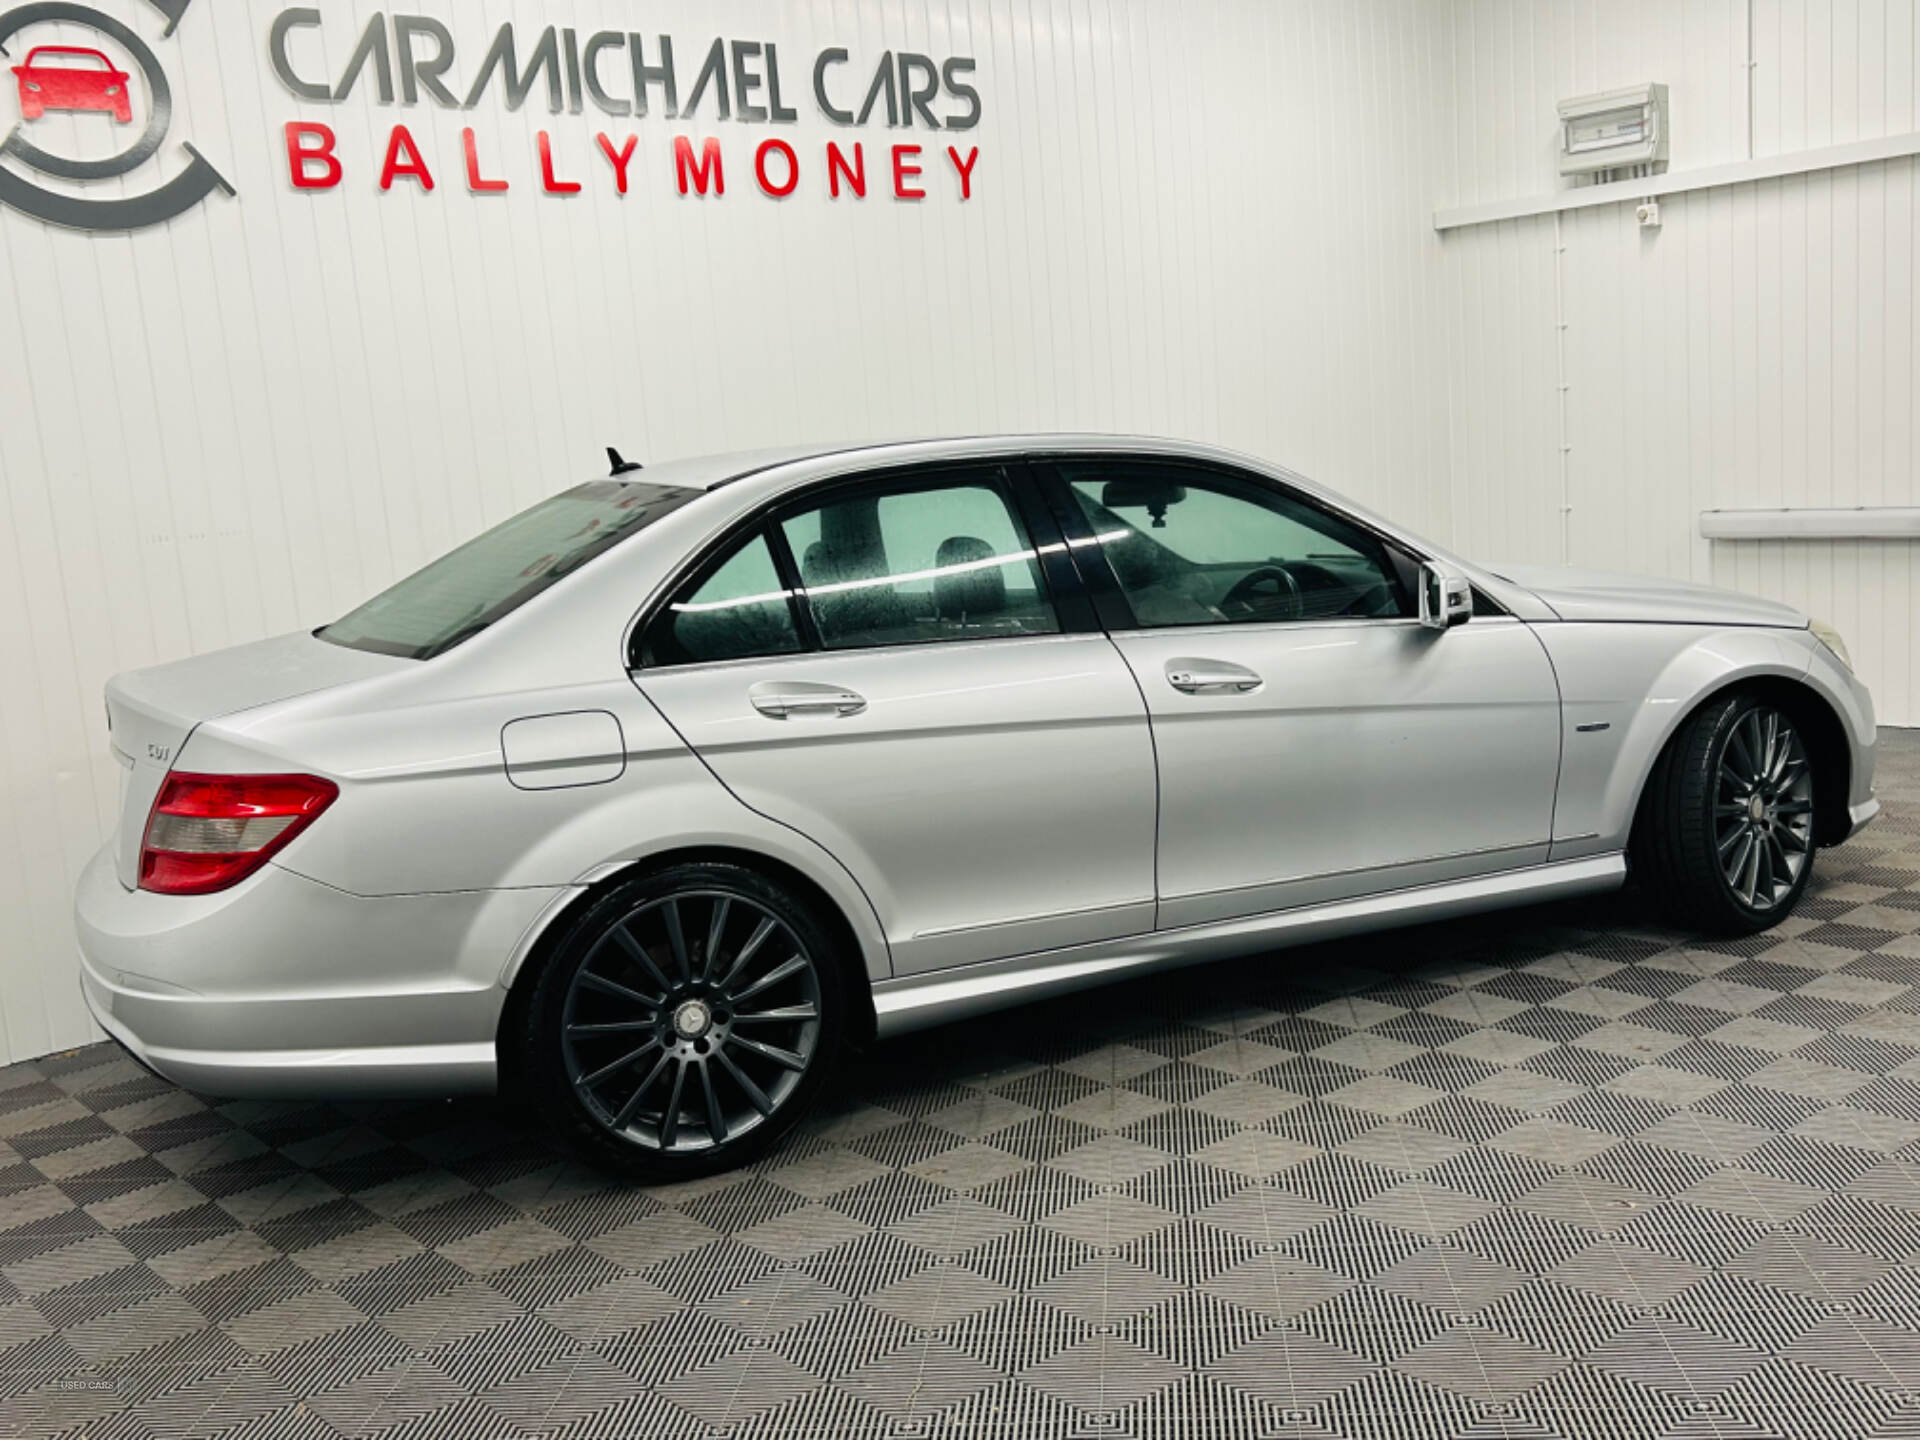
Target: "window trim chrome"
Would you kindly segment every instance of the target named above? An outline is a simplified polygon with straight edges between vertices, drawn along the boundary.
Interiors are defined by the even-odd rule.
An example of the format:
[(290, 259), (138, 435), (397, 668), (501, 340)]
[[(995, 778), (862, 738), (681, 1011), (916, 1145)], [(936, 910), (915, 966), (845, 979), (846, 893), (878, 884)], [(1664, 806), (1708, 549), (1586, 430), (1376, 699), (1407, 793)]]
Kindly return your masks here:
[[(1043, 566), (1063, 635), (1197, 632), (1210, 627), (1147, 627), (1136, 624), (1129, 605), (1124, 618), (1110, 614), (1112, 598), (1124, 599), (1109, 565), (1083, 567), (1062, 524), (1052, 485), (1060, 478), (1051, 467), (1074, 461), (1168, 464), (1231, 476), (1352, 525), (1416, 564), (1436, 557), (1417, 540), (1392, 532), (1284, 480), (1219, 459), (1145, 449), (1036, 449), (1013, 442), (1003, 450), (854, 469), (813, 478), (770, 498), (722, 528), (677, 565), (630, 617), (621, 637), (621, 666), (631, 674), (704, 665), (787, 659), (813, 654), (858, 653), (810, 649), (731, 661), (696, 662), (675, 666), (637, 664), (635, 648), (663, 608), (714, 557), (726, 558), (750, 531), (770, 524), (783, 509), (824, 493), (892, 475), (980, 466), (1004, 469), (1021, 519), (1040, 550), (1054, 540), (1066, 547), (1065, 565)], [(1221, 626), (1245, 633), (1250, 624), (1330, 624), (1335, 620), (1279, 622), (1219, 622)], [(1410, 617), (1350, 617), (1354, 623), (1394, 623)], [(887, 650), (956, 642), (927, 641), (868, 649)], [(982, 640), (1034, 640), (1050, 636), (982, 636)], [(1475, 619), (1524, 621), (1512, 613)], [(1102, 576), (1115, 595), (1100, 594)], [(1050, 531), (1045, 541), (1036, 532), (1043, 523)]]

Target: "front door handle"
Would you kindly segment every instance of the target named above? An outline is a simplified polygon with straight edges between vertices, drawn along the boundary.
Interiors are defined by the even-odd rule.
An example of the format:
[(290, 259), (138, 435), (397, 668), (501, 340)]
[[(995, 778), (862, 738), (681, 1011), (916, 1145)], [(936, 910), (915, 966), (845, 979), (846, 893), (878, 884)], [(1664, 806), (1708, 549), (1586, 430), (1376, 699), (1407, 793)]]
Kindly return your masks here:
[(1263, 677), (1248, 668), (1229, 662), (1214, 659), (1182, 657), (1168, 661), (1166, 669), (1166, 678), (1171, 687), (1187, 694), (1249, 694), (1259, 691), (1264, 685)]
[(759, 713), (770, 718), (783, 720), (796, 715), (823, 714), (845, 718), (862, 713), (868, 708), (864, 697), (841, 686), (804, 682), (777, 684), (766, 683), (754, 686), (749, 691), (750, 702)]

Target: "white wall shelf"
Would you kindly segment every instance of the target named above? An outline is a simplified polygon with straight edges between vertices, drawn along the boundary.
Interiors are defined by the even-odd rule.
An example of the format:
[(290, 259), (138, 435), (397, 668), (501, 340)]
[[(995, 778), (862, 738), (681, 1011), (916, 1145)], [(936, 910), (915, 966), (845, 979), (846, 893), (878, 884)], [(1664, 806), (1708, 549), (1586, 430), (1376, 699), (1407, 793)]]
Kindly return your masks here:
[(1784, 539), (1788, 540), (1875, 539), (1920, 539), (1920, 507), (1793, 508), (1703, 511), (1699, 517), (1700, 535), (1709, 540)]
[(1915, 132), (1596, 185), (1574, 187), (1550, 194), (1495, 201), (1436, 211), (1432, 222), (1439, 232), (1511, 219), (1525, 218), (1683, 193), (1912, 156), (1920, 154), (1920, 132)]

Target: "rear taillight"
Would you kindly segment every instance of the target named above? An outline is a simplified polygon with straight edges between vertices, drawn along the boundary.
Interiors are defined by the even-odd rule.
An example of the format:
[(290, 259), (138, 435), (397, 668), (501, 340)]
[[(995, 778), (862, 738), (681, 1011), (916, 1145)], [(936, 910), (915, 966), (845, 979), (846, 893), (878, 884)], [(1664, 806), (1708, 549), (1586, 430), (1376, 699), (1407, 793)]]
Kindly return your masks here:
[(148, 821), (140, 862), (140, 889), (170, 895), (200, 895), (225, 890), (252, 874), (317, 818), (337, 798), (338, 787), (326, 779), (305, 775), (219, 776), (173, 773), (163, 783)]

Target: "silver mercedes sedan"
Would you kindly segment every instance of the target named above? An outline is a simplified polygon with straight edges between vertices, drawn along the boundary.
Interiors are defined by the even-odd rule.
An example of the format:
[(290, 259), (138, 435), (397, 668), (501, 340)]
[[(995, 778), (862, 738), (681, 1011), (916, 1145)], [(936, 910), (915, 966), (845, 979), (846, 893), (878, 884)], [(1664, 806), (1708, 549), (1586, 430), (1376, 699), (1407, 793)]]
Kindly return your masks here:
[(845, 1046), (1149, 969), (1620, 886), (1631, 868), (1686, 926), (1736, 935), (1772, 926), (1806, 890), (1817, 853), (1873, 818), (1874, 718), (1838, 634), (1783, 606), (1710, 588), (1571, 572), (1470, 565), (1298, 477), (1238, 454), (1168, 441), (1078, 436), (1000, 437), (628, 464), (528, 509), (323, 628), (117, 677), (106, 694), (124, 794), (118, 836), (84, 873), (76, 902), (85, 995), (101, 1026), (154, 1071), (223, 1096), (436, 1094), (512, 1087), (595, 1160), (653, 1180), (688, 1177), (751, 1160), (794, 1124)]

